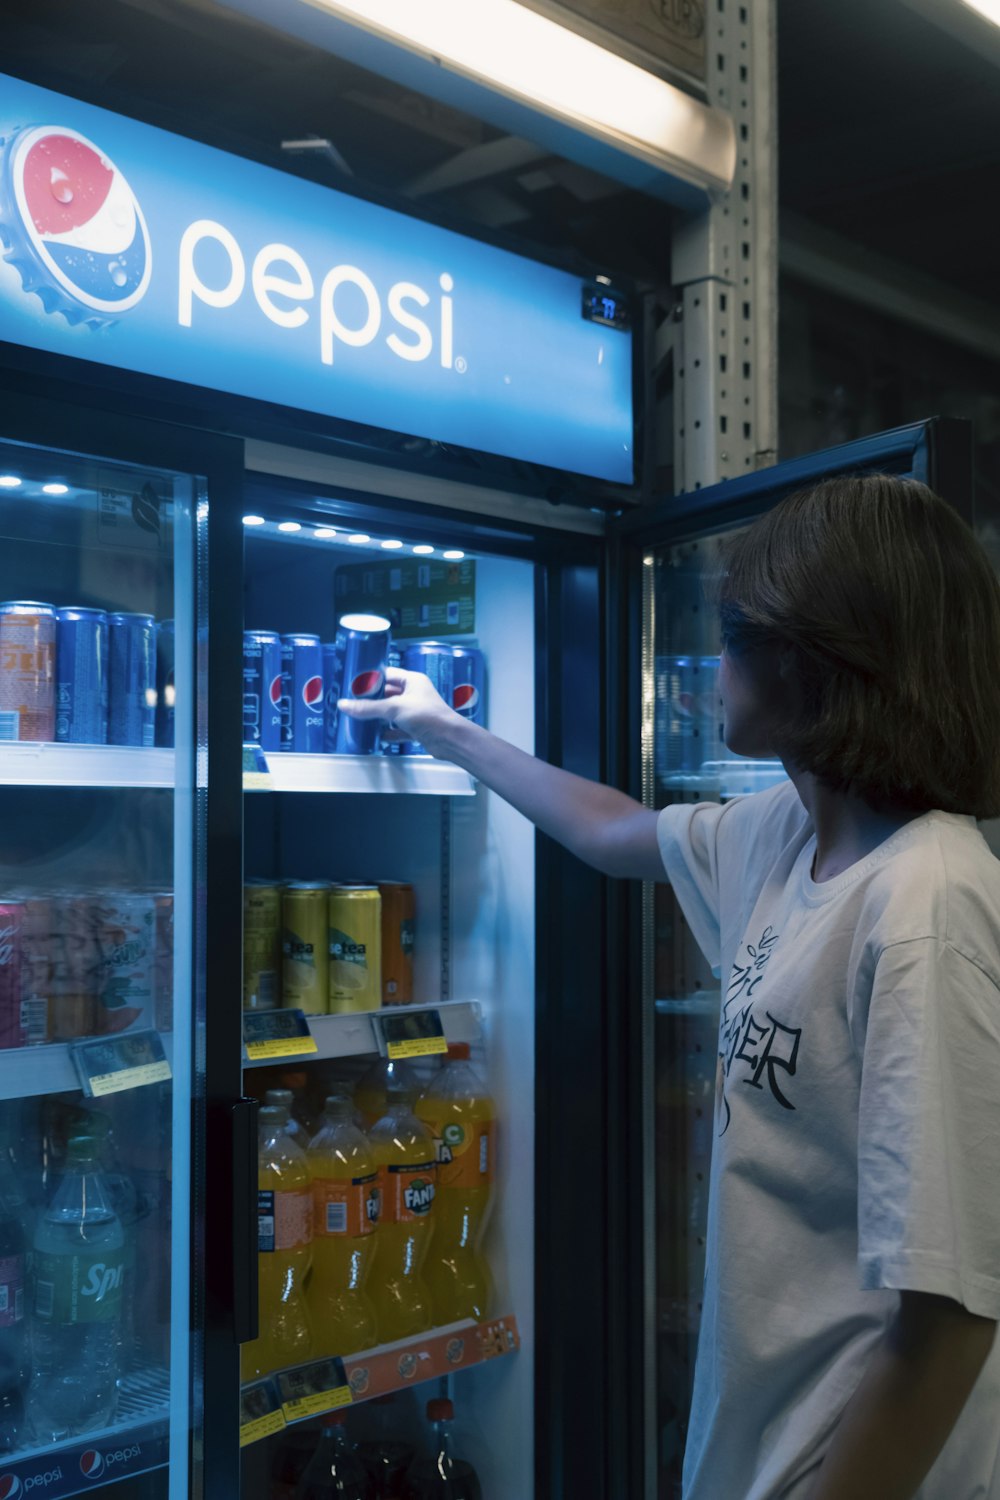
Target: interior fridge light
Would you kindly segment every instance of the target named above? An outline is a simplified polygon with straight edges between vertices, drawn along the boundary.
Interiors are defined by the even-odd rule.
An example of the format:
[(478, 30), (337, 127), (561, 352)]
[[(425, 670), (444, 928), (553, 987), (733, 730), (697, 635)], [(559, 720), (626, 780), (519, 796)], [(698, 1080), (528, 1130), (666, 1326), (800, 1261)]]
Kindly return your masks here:
[(366, 534), (356, 534), (348, 537), (348, 542), (357, 545), (362, 545), (367, 543), (370, 541), (370, 537)]
[(396, 550), (402, 548), (403, 542), (399, 540), (392, 539), (390, 540), (383, 540), (380, 545), (383, 549), (390, 550)]
[(54, 482), (42, 486), (42, 490), (44, 494), (54, 496), (60, 496), (68, 493), (69, 488), (66, 484)]
[(434, 553), (434, 547), (426, 544), (414, 545), (412, 550), (415, 555), (428, 556)]
[(463, 560), (465, 556), (464, 551), (454, 549), (444, 551), (443, 556), (445, 560), (454, 561)]
[(293, 521), (286, 521), (278, 524), (278, 530), (285, 533), (294, 533), (302, 530), (301, 523)]
[(327, 539), (335, 537), (338, 534), (335, 528), (323, 527), (325, 528), (317, 528), (313, 533), (314, 537), (318, 539)]
[(246, 515), (242, 518), (244, 526), (259, 526), (265, 524), (265, 518), (258, 515)]
[(22, 481), (19, 477), (12, 475), (0, 475), (0, 487), (11, 489), (20, 486)]

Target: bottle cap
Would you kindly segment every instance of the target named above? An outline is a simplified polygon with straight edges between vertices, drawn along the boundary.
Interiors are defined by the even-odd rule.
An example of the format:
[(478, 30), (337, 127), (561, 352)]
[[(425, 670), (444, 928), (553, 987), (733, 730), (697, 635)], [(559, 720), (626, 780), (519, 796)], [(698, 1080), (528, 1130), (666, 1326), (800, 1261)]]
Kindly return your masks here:
[(280, 1106), (290, 1112), (294, 1097), (292, 1091), (286, 1088), (275, 1089), (267, 1089), (265, 1096), (265, 1101), (267, 1106)]
[(306, 1087), (308, 1079), (306, 1071), (302, 1069), (284, 1070), (279, 1076), (283, 1085), (288, 1091)]
[(326, 1097), (324, 1109), (325, 1113), (336, 1119), (346, 1119), (353, 1116), (353, 1105), (351, 1099), (344, 1093), (331, 1093)]
[(453, 1420), (454, 1414), (453, 1404), (450, 1399), (439, 1398), (428, 1401), (427, 1408), (427, 1417), (430, 1422)]
[(401, 1079), (391, 1078), (387, 1081), (385, 1094), (387, 1103), (398, 1104), (402, 1103), (409, 1104), (413, 1102), (416, 1091), (409, 1083)]
[(266, 1105), (258, 1111), (258, 1127), (279, 1128), (288, 1122), (288, 1114), (284, 1107), (273, 1105)]
[(70, 1163), (96, 1161), (98, 1154), (97, 1142), (93, 1137), (89, 1136), (78, 1135), (73, 1137), (69, 1140), (67, 1158)]
[(327, 1432), (333, 1429), (345, 1425), (347, 1420), (347, 1415), (345, 1411), (339, 1411), (327, 1414), (323, 1418), (323, 1431)]
[(471, 1048), (469, 1043), (461, 1042), (449, 1044), (447, 1051), (448, 1060), (454, 1060), (469, 1061), (471, 1054)]

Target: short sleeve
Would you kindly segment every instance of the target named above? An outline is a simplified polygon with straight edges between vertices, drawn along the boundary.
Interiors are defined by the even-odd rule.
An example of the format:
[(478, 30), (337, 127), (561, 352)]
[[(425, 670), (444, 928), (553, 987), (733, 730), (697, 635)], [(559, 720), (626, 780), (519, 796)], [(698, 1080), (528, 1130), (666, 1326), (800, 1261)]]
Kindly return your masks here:
[(919, 937), (885, 947), (876, 964), (868, 1006), (856, 1008), (854, 1027), (862, 1065), (858, 1151), (859, 1272), (862, 1287), (916, 1290), (951, 1297), (979, 1316), (1000, 1319), (1000, 988), (984, 969), (940, 937)]
[(735, 803), (700, 802), (695, 804), (674, 804), (663, 809), (657, 820), (657, 834), (660, 852), (669, 881), (676, 894), (685, 917), (715, 977), (719, 977), (721, 962), (720, 886), (718, 836), (721, 820)]

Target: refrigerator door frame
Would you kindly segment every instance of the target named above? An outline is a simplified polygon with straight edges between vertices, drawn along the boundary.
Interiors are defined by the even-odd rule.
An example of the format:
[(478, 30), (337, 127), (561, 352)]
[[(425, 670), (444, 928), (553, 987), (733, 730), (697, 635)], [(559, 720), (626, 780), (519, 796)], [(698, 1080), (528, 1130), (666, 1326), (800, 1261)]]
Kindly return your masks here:
[[(201, 574), (205, 632), (195, 647), (192, 675), (205, 707), (196, 718), (196, 801), (191, 815), (204, 847), (205, 888), (193, 891), (193, 973), (201, 966), (204, 1001), (235, 986), (232, 952), (208, 936), (219, 932), (240, 933), (242, 821), (240, 683), (226, 667), (241, 649), (240, 573), (243, 443), (233, 438), (133, 416), (126, 402), (114, 410), (80, 385), (0, 366), (3, 435), (19, 442), (200, 476), (208, 501), (197, 568)], [(189, 1428), (187, 1440), (187, 1491), (191, 1496), (238, 1493), (238, 1453), (223, 1452), (213, 1438), (227, 1420), (238, 1431), (238, 1346), (233, 1335), (243, 1309), (235, 1305), (233, 1184), (227, 1135), (233, 1106), (239, 1101), (241, 1034), (239, 1009), (229, 1018), (218, 1007), (210, 1025), (193, 1024), (191, 1041), (194, 1075), (204, 1092), (192, 1097), (190, 1159), (182, 1165), (191, 1183), (189, 1400), (201, 1426)]]
[[(611, 672), (607, 704), (609, 766), (618, 767), (617, 785), (647, 806), (652, 794), (652, 699), (645, 666), (652, 647), (652, 598), (644, 558), (651, 549), (747, 524), (785, 496), (835, 474), (877, 472), (915, 476), (952, 504), (971, 527), (974, 520), (973, 424), (966, 419), (933, 417), (792, 459), (742, 477), (659, 501), (649, 509), (614, 518), (609, 524), (608, 661), (619, 669)], [(641, 1202), (642, 1233), (624, 1237), (621, 1264), (627, 1271), (627, 1290), (619, 1295), (618, 1315), (626, 1321), (622, 1352), (627, 1373), (627, 1413), (616, 1415), (618, 1443), (627, 1442), (630, 1493), (657, 1500), (655, 1157), (653, 1123), (654, 1056), (652, 963), (646, 936), (651, 922), (653, 883), (630, 883), (618, 899), (617, 941), (630, 1000), (626, 1022), (630, 1044), (621, 1060), (619, 1086), (627, 1104), (625, 1130), (626, 1202)]]

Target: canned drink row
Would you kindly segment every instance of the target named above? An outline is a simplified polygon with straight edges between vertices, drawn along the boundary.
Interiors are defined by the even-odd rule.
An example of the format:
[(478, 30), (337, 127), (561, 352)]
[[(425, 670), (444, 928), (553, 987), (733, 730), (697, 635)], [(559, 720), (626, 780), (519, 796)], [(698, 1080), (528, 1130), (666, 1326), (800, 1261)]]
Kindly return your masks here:
[(724, 759), (728, 755), (723, 738), (724, 717), (718, 685), (719, 656), (667, 655), (655, 658), (656, 686), (655, 711), (656, 761), (658, 774), (697, 773), (704, 763)]
[(423, 753), (416, 743), (382, 745), (377, 721), (360, 721), (339, 711), (338, 702), (343, 698), (376, 699), (384, 695), (387, 666), (396, 665), (428, 675), (448, 704), (474, 721), (485, 725), (486, 677), (484, 654), (475, 646), (434, 641), (394, 645), (388, 620), (380, 616), (348, 615), (341, 617), (334, 641), (323, 642), (318, 635), (299, 632), (284, 635), (262, 630), (244, 631), (243, 662), (243, 739), (270, 753), (281, 751), (336, 754)]
[(0, 901), (0, 1048), (13, 1048), (152, 1027), (167, 1030), (173, 1025), (173, 893), (169, 891), (115, 892), (47, 892), (21, 891)]
[(144, 747), (174, 745), (175, 662), (173, 621), (156, 622), (152, 615), (133, 612), (110, 612), (83, 606), (58, 606), (30, 600), (0, 602), (0, 741), (47, 741)]
[(409, 883), (385, 881), (378, 884), (251, 880), (244, 887), (244, 951), (243, 996), (245, 1009), (294, 1008), (313, 1014), (365, 1011), (412, 1002), (415, 931), (415, 895)]

